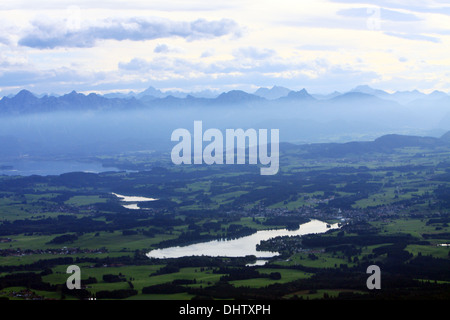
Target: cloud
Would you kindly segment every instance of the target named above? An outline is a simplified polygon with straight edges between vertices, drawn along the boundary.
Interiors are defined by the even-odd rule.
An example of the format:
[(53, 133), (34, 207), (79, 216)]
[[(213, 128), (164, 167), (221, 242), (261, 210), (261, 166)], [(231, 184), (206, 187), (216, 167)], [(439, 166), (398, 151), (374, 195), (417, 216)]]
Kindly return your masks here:
[(160, 44), (156, 46), (154, 50), (155, 53), (168, 53), (170, 51), (169, 48), (166, 44)]
[(0, 35), (0, 44), (2, 44), (9, 45), (10, 43), (10, 39), (9, 39), (3, 35)]
[(208, 21), (204, 19), (200, 19), (190, 22), (178, 21), (174, 21), (166, 19), (152, 19), (131, 18), (124, 20), (117, 19), (102, 21), (102, 25), (90, 26), (75, 30), (67, 27), (67, 24), (62, 21), (49, 23), (40, 21), (35, 21), (30, 32), (18, 41), (18, 45), (41, 49), (51, 49), (59, 47), (93, 47), (98, 40), (114, 40), (121, 41), (125, 40), (138, 41), (176, 37), (180, 37), (190, 41), (201, 39), (207, 39), (221, 37), (227, 35), (239, 37), (241, 33), (240, 28), (234, 20), (228, 19), (224, 19), (213, 21)]
[(0, 72), (0, 86), (4, 87), (15, 86), (22, 86), (32, 84), (36, 82), (41, 81), (45, 78), (45, 75), (41, 72), (30, 71), (22, 70), (16, 70), (10, 71)]
[(150, 60), (138, 58), (134, 58), (127, 62), (118, 62), (118, 68), (122, 73), (122, 74), (142, 76), (152, 75), (155, 74), (160, 77), (187, 77), (193, 73), (200, 73), (205, 71), (205, 65), (193, 62), (188, 59), (163, 56), (157, 56)]
[[(196, 10), (183, 12), (183, 0), (176, 0), (176, 5), (159, 0), (148, 3), (133, 0), (125, 7), (102, 0), (94, 5), (86, 0), (78, 4), (81, 9), (70, 14), (60, 2), (51, 0), (58, 9), (33, 11), (28, 7), (37, 5), (20, 0), (25, 5), (7, 4), (18, 8), (16, 13), (0, 11), (0, 79), (5, 87), (22, 84), (42, 88), (44, 92), (62, 88), (84, 91), (105, 88), (109, 90), (142, 88), (147, 82), (162, 89), (198, 86), (215, 88), (265, 85), (270, 86), (275, 84), (299, 88), (311, 86), (336, 89), (340, 86), (355, 86), (362, 83), (379, 83), (404, 76), (406, 86), (409, 79), (437, 79), (442, 88), (447, 88), (449, 84), (443, 84), (447, 76), (448, 65), (445, 54), (445, 45), (450, 33), (446, 16), (434, 9), (445, 6), (444, 2), (430, 1), (383, 0), (377, 1), (366, 0), (344, 1), (326, 0), (320, 3), (268, 2), (255, 6), (249, 2), (228, 1), (221, 4), (227, 8), (205, 13), (200, 0), (194, 0)], [(381, 22), (378, 28), (370, 23), (378, 18)], [(346, 3), (324, 5), (331, 1)], [(112, 6), (107, 10), (102, 10), (103, 5)], [(212, 9), (215, 4), (209, 3), (205, 5)], [(319, 63), (322, 57), (328, 64)], [(166, 18), (155, 18), (156, 13)], [(427, 64), (419, 64), (423, 60), (428, 60)], [(83, 51), (76, 48), (92, 48)], [(73, 69), (73, 73), (61, 69)], [(237, 8), (231, 12), (230, 5)], [(60, 48), (56, 50), (38, 50)], [(407, 57), (407, 61), (398, 57)]]
[(122, 78), (133, 80), (146, 79), (158, 88), (171, 87), (182, 87), (195, 86), (208, 88), (212, 85), (220, 87), (227, 87), (237, 86), (249, 88), (256, 86), (271, 86), (278, 84), (294, 88), (309, 87), (326, 91), (327, 86), (337, 90), (341, 90), (350, 85), (355, 86), (361, 83), (369, 83), (380, 78), (376, 72), (358, 70), (358, 66), (332, 64), (327, 59), (319, 59), (299, 61), (294, 61), (287, 59), (283, 59), (268, 49), (250, 50), (246, 47), (238, 52), (268, 58), (264, 60), (244, 59), (238, 55), (231, 59), (207, 62), (203, 60), (196, 62), (186, 58), (164, 57), (157, 56), (147, 60), (137, 58), (119, 64), (119, 70)]
[(384, 34), (391, 36), (409, 40), (424, 41), (426, 41), (436, 43), (440, 43), (441, 41), (440, 39), (435, 37), (423, 35), (421, 34), (410, 34), (394, 32), (384, 32)]
[(139, 58), (134, 58), (128, 62), (119, 62), (118, 67), (120, 68), (119, 69), (131, 71), (135, 70), (138, 71), (143, 70), (147, 70), (150, 66), (149, 62), (147, 60)]
[[(380, 0), (330, 0), (331, 2), (342, 3), (346, 3), (366, 5), (389, 8), (394, 9), (401, 9), (406, 10), (410, 12), (423, 13), (433, 13), (446, 15), (450, 15), (450, 5), (449, 7), (446, 1), (414, 1), (412, 4), (411, 1), (402, 1)], [(442, 5), (442, 3), (447, 4), (447, 5)]]
[(340, 48), (339, 46), (324, 44), (317, 45), (315, 44), (309, 44), (305, 45), (302, 45), (298, 47), (299, 50), (316, 51), (335, 51), (339, 49)]
[(247, 58), (255, 60), (263, 60), (271, 57), (275, 55), (277, 53), (272, 49), (261, 48), (251, 47), (243, 47), (234, 51), (234, 56), (238, 58)]
[(401, 22), (417, 21), (422, 20), (414, 14), (404, 13), (399, 11), (382, 8), (350, 8), (348, 9), (343, 9), (338, 11), (337, 14), (341, 16), (359, 18), (367, 18), (374, 17), (374, 13), (382, 20)]
[(203, 58), (205, 58), (213, 56), (215, 54), (215, 50), (213, 49), (209, 49), (203, 52), (202, 53), (200, 57)]
[[(30, 85), (34, 86), (38, 85), (49, 86), (58, 85), (65, 82), (72, 83), (92, 81), (93, 77), (92, 75), (82, 74), (76, 71), (65, 68), (52, 69), (46, 70), (39, 70), (31, 68), (28, 70), (22, 69), (12, 69), (0, 72), (0, 87), (6, 87), (20, 86), (22, 87)], [(102, 72), (94, 76), (97, 77), (97, 80), (101, 78)]]

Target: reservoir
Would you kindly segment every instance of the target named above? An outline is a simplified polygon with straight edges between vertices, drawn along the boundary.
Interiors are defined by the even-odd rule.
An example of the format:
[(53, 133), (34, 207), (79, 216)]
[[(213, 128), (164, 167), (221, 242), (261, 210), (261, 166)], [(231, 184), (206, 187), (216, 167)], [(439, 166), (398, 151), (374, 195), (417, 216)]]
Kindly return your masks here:
[(299, 229), (295, 230), (280, 229), (264, 230), (259, 231), (251, 235), (231, 240), (217, 240), (184, 246), (178, 246), (161, 249), (156, 249), (151, 251), (146, 255), (150, 258), (177, 258), (185, 256), (200, 256), (243, 257), (249, 255), (254, 255), (259, 258), (270, 258), (278, 255), (279, 252), (257, 251), (256, 246), (260, 241), (265, 240), (279, 236), (293, 236), (317, 233), (323, 233), (329, 230), (339, 228), (338, 223), (330, 225), (325, 222), (317, 220), (313, 220), (300, 225)]
[(115, 193), (111, 193), (114, 195), (118, 198), (119, 198), (121, 202), (125, 202), (127, 204), (122, 204), (122, 206), (128, 209), (137, 210), (141, 208), (138, 206), (138, 202), (153, 201), (159, 200), (155, 198), (140, 197), (138, 196), (128, 196), (122, 195)]
[(120, 198), (121, 201), (126, 202), (137, 202), (154, 201), (159, 199), (145, 197), (135, 196), (128, 196), (122, 195), (115, 193), (111, 193), (114, 195), (119, 198)]
[(110, 167), (103, 167), (101, 163), (95, 162), (82, 162), (67, 160), (53, 160), (55, 161), (40, 160), (42, 161), (25, 159), (23, 160), (19, 160), (12, 162), (0, 163), (0, 175), (17, 176), (25, 176), (38, 175), (42, 176), (53, 175), (58, 175), (71, 172), (86, 172), (97, 173), (109, 171), (120, 171), (116, 168)]

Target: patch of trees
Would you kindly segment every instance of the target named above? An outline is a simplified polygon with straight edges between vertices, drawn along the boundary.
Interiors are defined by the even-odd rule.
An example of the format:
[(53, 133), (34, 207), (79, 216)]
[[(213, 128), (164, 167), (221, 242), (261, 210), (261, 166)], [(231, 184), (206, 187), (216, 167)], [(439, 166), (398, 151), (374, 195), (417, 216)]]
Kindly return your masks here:
[(111, 230), (120, 230), (131, 229), (140, 227), (153, 226), (157, 228), (165, 228), (182, 225), (184, 224), (182, 220), (177, 218), (173, 215), (158, 215), (153, 218), (148, 218), (146, 215), (144, 219), (138, 213), (134, 214), (124, 213), (126, 214), (116, 214), (106, 215), (105, 217), (108, 222), (104, 229)]
[(442, 205), (446, 207), (447, 209), (450, 205), (450, 187), (444, 186), (440, 186), (434, 190), (434, 194), (437, 200), (442, 203)]
[(448, 182), (450, 182), (450, 172), (445, 172), (447, 173), (439, 174), (435, 175), (433, 178), (433, 180)]
[(148, 230), (143, 230), (141, 231), (142, 235), (146, 236), (147, 237), (151, 238), (155, 237), (155, 236), (157, 232), (155, 230), (151, 230), (152, 229)]
[(169, 214), (156, 214), (154, 218), (150, 219), (148, 223), (151, 226), (157, 227), (161, 227), (165, 228), (169, 226), (176, 227), (174, 226), (179, 226), (184, 224), (184, 221), (180, 219), (175, 217), (175, 215)]
[(104, 282), (110, 283), (121, 282), (125, 282), (126, 280), (124, 276), (123, 275), (105, 274), (104, 274), (102, 278)]
[[(79, 218), (74, 215), (60, 215), (55, 218), (49, 218), (34, 220), (29, 219), (9, 221), (3, 221), (0, 225), (0, 236), (12, 235), (25, 233), (56, 234), (61, 234), (70, 232), (83, 233), (103, 231), (124, 230), (140, 227), (151, 226), (158, 228), (165, 228), (183, 225), (184, 221), (175, 217), (174, 215), (157, 215), (153, 218), (143, 219), (137, 215), (125, 213), (123, 214), (118, 213), (116, 214), (106, 214), (106, 221), (96, 220), (90, 217), (83, 217)], [(61, 241), (65, 238), (61, 238), (61, 240), (57, 239), (54, 241)], [(148, 233), (146, 235), (152, 235)]]
[[(277, 300), (284, 296), (293, 292), (304, 291), (315, 291), (323, 289), (350, 290), (366, 292), (366, 294), (357, 297), (363, 299), (394, 299), (396, 300), (405, 298), (398, 292), (413, 290), (413, 294), (409, 295), (418, 298), (427, 299), (430, 292), (433, 292), (436, 297), (443, 299), (449, 296), (449, 284), (443, 285), (431, 283), (425, 283), (415, 280), (408, 275), (404, 275), (399, 273), (393, 274), (384, 271), (382, 281), (383, 290), (369, 291), (366, 286), (367, 275), (364, 271), (346, 270), (336, 270), (332, 269), (319, 272), (309, 278), (296, 280), (291, 282), (273, 284), (262, 288), (240, 287), (235, 287), (226, 282), (221, 281), (211, 286), (203, 288), (189, 288), (188, 293), (207, 298), (247, 300), (248, 299), (271, 300)], [(344, 299), (350, 296), (343, 295), (339, 298)]]
[(72, 243), (78, 239), (78, 236), (75, 234), (67, 234), (59, 236), (58, 236), (54, 238), (46, 244), (57, 244)]
[(150, 276), (154, 276), (167, 274), (176, 273), (180, 271), (180, 268), (177, 266), (173, 264), (169, 264), (165, 266), (160, 268), (159, 270), (151, 274)]
[(213, 273), (218, 274), (228, 274), (221, 277), (220, 280), (223, 281), (243, 280), (255, 278), (261, 278), (262, 276), (257, 270), (250, 268), (220, 268), (218, 269), (213, 271)]
[(185, 231), (187, 232), (183, 232), (177, 237), (179, 238), (173, 239), (165, 240), (158, 243), (158, 247), (161, 248), (176, 246), (181, 245), (186, 245), (198, 242), (213, 240), (217, 237), (207, 234), (202, 234), (198, 231)]
[(370, 193), (378, 190), (382, 187), (381, 183), (368, 182), (364, 181), (360, 181), (356, 182), (348, 183), (346, 185), (338, 189), (339, 191), (351, 193)]
[(121, 290), (103, 291), (99, 291), (97, 292), (95, 297), (98, 299), (124, 299), (138, 294), (138, 290), (128, 289), (119, 289)]
[(64, 192), (58, 191), (59, 194), (51, 199), (51, 201), (55, 202), (61, 205), (64, 204), (65, 201), (69, 200), (72, 196), (77, 195), (72, 192)]
[(332, 246), (325, 248), (325, 252), (331, 252), (335, 253), (338, 252), (342, 252), (344, 256), (346, 256), (348, 257), (357, 255), (361, 253), (361, 249), (352, 244), (344, 244), (340, 245)]
[(171, 283), (163, 283), (165, 284), (161, 284), (149, 286), (143, 288), (142, 291), (143, 294), (167, 294), (182, 293), (187, 291), (188, 289), (187, 288), (180, 285), (175, 284)]
[[(180, 269), (190, 267), (203, 267), (207, 268), (228, 267), (232, 266), (241, 267), (256, 260), (256, 256), (236, 257), (226, 258), (203, 256), (190, 256), (186, 257), (183, 257), (171, 259), (161, 259), (161, 263), (158, 259), (154, 259), (156, 264), (162, 263), (166, 263), (168, 267)], [(174, 269), (163, 269), (166, 270), (176, 270)]]
[(278, 272), (271, 272), (270, 274), (260, 273), (259, 271), (252, 268), (236, 268), (220, 267), (222, 268), (215, 269), (212, 273), (219, 274), (226, 274), (220, 278), (220, 281), (226, 281), (243, 280), (259, 278), (268, 278), (273, 280), (277, 280), (281, 279), (281, 274)]
[(67, 288), (66, 284), (64, 284), (60, 286), (62, 295), (69, 295), (81, 300), (86, 300), (90, 298), (91, 297), (91, 293), (88, 290), (84, 289), (72, 289), (72, 290)]
[(25, 273), (19, 273), (6, 275), (0, 278), (0, 289), (11, 287), (19, 287), (23, 286), (29, 288), (33, 288), (47, 286), (49, 284), (43, 284), (41, 275), (31, 272), (27, 272)]
[(88, 277), (88, 279), (81, 279), (81, 285), (84, 286), (91, 284), (97, 283), (97, 279), (94, 277)]
[(215, 232), (219, 231), (221, 228), (221, 223), (219, 222), (207, 222), (202, 225), (203, 230), (209, 231), (211, 230)]
[(377, 228), (373, 226), (369, 223), (365, 221), (353, 221), (349, 223), (344, 225), (340, 230), (348, 233), (355, 233), (359, 235), (370, 234), (375, 234), (379, 232), (379, 228)]
[(68, 187), (76, 188), (87, 187), (92, 187), (93, 185), (97, 185), (100, 179), (98, 175), (93, 173), (75, 172), (65, 173), (55, 177), (51, 180), (51, 184), (56, 185), (62, 185)]
[(407, 244), (403, 242), (398, 242), (400, 243), (396, 243), (388, 245), (375, 248), (372, 251), (376, 257), (384, 254), (386, 254), (388, 259), (387, 263), (402, 263), (412, 258), (412, 254), (404, 250)]
[(235, 239), (253, 234), (257, 232), (257, 230), (253, 228), (248, 227), (237, 224), (230, 224), (228, 228), (226, 229), (226, 233), (221, 238), (226, 240), (230, 240)]
[(413, 278), (427, 279), (434, 280), (450, 281), (450, 260), (442, 258), (437, 258), (430, 256), (419, 255), (409, 260), (407, 263), (399, 264), (391, 264), (388, 262), (379, 267), (383, 270), (386, 270), (387, 272), (404, 274), (406, 276)]
[(187, 292), (190, 294), (203, 297), (205, 299), (211, 298), (220, 299), (252, 300), (280, 300), (282, 296), (288, 293), (287, 290), (280, 294), (280, 290), (271, 290), (270, 286), (262, 288), (252, 288), (243, 286), (237, 287), (234, 286), (225, 281), (220, 281), (215, 284), (211, 286), (203, 288), (189, 288)]
[(37, 184), (45, 184), (52, 179), (49, 177), (40, 176), (36, 175), (18, 178), (14, 177), (6, 177), (0, 180), (0, 191), (10, 192), (14, 192), (20, 194), (27, 193), (28, 190), (34, 192), (34, 186)]
[(66, 265), (68, 266), (74, 264), (74, 259), (71, 257), (62, 257), (58, 258), (48, 259), (43, 260), (39, 260), (33, 263), (29, 264), (22, 264), (14, 266), (10, 266), (6, 265), (0, 266), (0, 272), (6, 272), (29, 271), (39, 271), (48, 269), (58, 265)]
[(290, 230), (297, 230), (299, 227), (299, 225), (310, 221), (310, 219), (305, 218), (297, 216), (291, 216), (293, 215), (289, 216), (279, 216), (271, 217), (265, 220), (263, 223), (265, 225), (281, 226), (286, 228)]
[(129, 255), (124, 256), (114, 257), (110, 256), (103, 258), (88, 256), (82, 257), (78, 257), (74, 259), (70, 258), (70, 259), (74, 260), (75, 264), (84, 263), (92, 263), (96, 267), (101, 267), (104, 265), (116, 264), (133, 265), (150, 265), (158, 263), (156, 260), (152, 260), (147, 257), (143, 252), (136, 251), (133, 256), (127, 256)]
[(279, 236), (271, 238), (267, 240), (263, 240), (255, 246), (257, 251), (262, 251), (279, 252), (282, 256), (289, 255), (297, 251), (301, 247), (302, 241), (302, 236)]
[(93, 232), (107, 229), (107, 225), (104, 221), (100, 221), (87, 217), (78, 218), (74, 216), (60, 215), (55, 218), (50, 218), (35, 220), (23, 219), (25, 220), (16, 220), (12, 222), (8, 221), (4, 221), (0, 226), (0, 236), (39, 232), (45, 234), (54, 234), (72, 232)]
[(188, 285), (195, 284), (197, 283), (196, 279), (191, 280), (189, 279), (176, 279), (172, 281), (172, 284), (175, 285)]
[(224, 234), (217, 235), (213, 235), (208, 233), (202, 233), (199, 229), (182, 232), (176, 239), (172, 239), (161, 241), (158, 245), (159, 248), (169, 247), (181, 245), (186, 245), (201, 242), (209, 241), (213, 240), (220, 239), (230, 240), (250, 235), (257, 232), (257, 230), (253, 228), (248, 227), (235, 224), (231, 224), (226, 230)]
[(338, 237), (325, 236), (317, 234), (312, 234), (303, 236), (302, 241), (303, 245), (310, 247), (329, 247), (339, 245), (348, 244), (352, 244), (360, 246), (367, 246), (379, 244), (390, 243), (410, 243), (418, 240), (409, 234), (387, 235), (367, 234), (352, 236), (336, 236)]
[(138, 234), (138, 232), (134, 230), (123, 230), (122, 233), (123, 236), (136, 235)]
[(160, 200), (151, 201), (147, 201), (141, 202), (137, 205), (141, 208), (145, 208), (162, 209), (172, 209), (180, 205), (177, 203), (169, 200), (159, 199)]
[(437, 239), (450, 240), (450, 233), (448, 232), (440, 232), (442, 233), (426, 234), (422, 234), (422, 238), (423, 237), (426, 239)]
[(320, 203), (319, 207), (327, 208), (326, 207), (343, 209), (347, 209), (351, 210), (353, 205), (356, 201), (364, 199), (368, 197), (368, 193), (362, 191), (353, 195), (344, 196), (337, 198), (328, 201), (328, 204)]
[(448, 217), (433, 218), (429, 219), (426, 223), (427, 227), (428, 225), (437, 224), (441, 224), (450, 223), (450, 217), (446, 216)]
[(299, 190), (297, 185), (293, 183), (282, 182), (280, 181), (273, 185), (271, 185), (265, 188), (257, 189), (252, 189), (247, 194), (243, 194), (236, 198), (233, 202), (233, 207), (238, 207), (248, 203), (254, 203), (259, 201), (263, 202), (265, 206), (269, 206), (288, 199), (292, 196), (298, 195)]

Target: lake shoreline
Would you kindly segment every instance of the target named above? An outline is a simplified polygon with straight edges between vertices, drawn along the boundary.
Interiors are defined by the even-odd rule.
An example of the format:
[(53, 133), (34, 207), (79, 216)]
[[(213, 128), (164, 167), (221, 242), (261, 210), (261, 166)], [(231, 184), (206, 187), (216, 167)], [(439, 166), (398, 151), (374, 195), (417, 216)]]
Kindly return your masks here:
[(317, 233), (323, 233), (329, 230), (339, 228), (338, 223), (332, 224), (315, 219), (311, 219), (310, 221), (299, 225), (298, 230), (278, 229), (274, 229), (260, 230), (251, 235), (231, 240), (215, 240), (186, 245), (187, 246), (176, 246), (165, 248), (151, 250), (145, 255), (149, 258), (164, 259), (190, 256), (234, 257), (256, 256), (258, 260), (265, 260), (279, 255), (279, 252), (261, 251), (257, 251), (256, 246), (261, 241), (280, 236), (293, 236)]

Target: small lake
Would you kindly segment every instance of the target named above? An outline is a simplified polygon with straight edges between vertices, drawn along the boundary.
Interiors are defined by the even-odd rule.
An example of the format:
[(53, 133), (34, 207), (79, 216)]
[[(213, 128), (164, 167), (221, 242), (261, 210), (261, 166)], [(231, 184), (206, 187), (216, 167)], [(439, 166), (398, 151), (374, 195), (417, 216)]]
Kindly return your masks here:
[(316, 220), (312, 220), (300, 225), (299, 229), (295, 230), (280, 229), (266, 230), (259, 231), (251, 235), (232, 240), (217, 240), (184, 246), (179, 246), (153, 250), (146, 254), (150, 258), (177, 258), (187, 256), (199, 256), (203, 255), (207, 256), (236, 257), (243, 257), (249, 255), (254, 255), (259, 258), (270, 258), (278, 255), (279, 252), (257, 251), (256, 246), (260, 241), (265, 240), (279, 236), (293, 236), (317, 233), (323, 233), (329, 230), (339, 228), (338, 223), (330, 225), (322, 221)]
[(138, 202), (153, 201), (159, 200), (155, 198), (142, 197), (136, 196), (128, 196), (122, 195), (115, 193), (111, 193), (114, 195), (119, 198), (121, 202), (125, 202), (127, 204), (122, 204), (122, 206), (128, 209), (137, 210), (139, 210)]
[(16, 176), (24, 176), (39, 175), (43, 176), (52, 175), (58, 175), (71, 172), (88, 172), (97, 173), (109, 171), (119, 171), (119, 169), (112, 167), (103, 167), (101, 163), (95, 162), (82, 162), (65, 160), (57, 161), (51, 161), (25, 160), (26, 159), (12, 162), (0, 162), (0, 175)]

